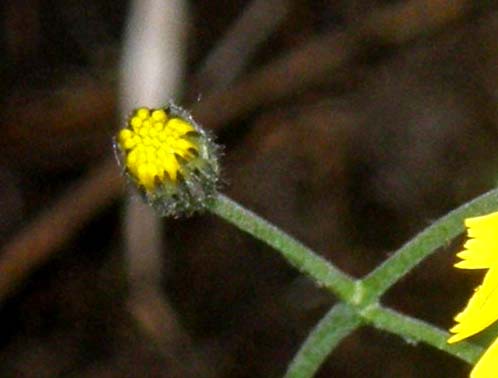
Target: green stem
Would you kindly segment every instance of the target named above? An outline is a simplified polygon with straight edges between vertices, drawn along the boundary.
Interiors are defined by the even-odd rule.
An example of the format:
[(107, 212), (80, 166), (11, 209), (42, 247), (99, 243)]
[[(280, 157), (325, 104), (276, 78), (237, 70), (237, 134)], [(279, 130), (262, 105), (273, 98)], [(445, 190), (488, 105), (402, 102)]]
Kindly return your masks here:
[(393, 310), (376, 305), (371, 305), (361, 312), (362, 318), (372, 325), (379, 329), (401, 336), (411, 343), (423, 342), (469, 363), (474, 364), (483, 351), (483, 348), (467, 342), (461, 342), (457, 344), (448, 344), (447, 341), (449, 334), (436, 327), (417, 319), (399, 313)]
[(496, 209), (498, 201), (498, 189), (481, 196), (453, 211), (423, 231), (402, 247), (390, 258), (364, 279), (356, 281), (346, 274), (302, 244), (270, 223), (221, 194), (214, 199), (210, 206), (211, 211), (248, 233), (279, 251), (292, 265), (338, 296), (345, 303), (335, 306), (320, 322), (311, 333), (289, 367), (285, 378), (309, 378), (315, 373), (326, 357), (339, 342), (361, 324), (362, 320), (378, 328), (398, 335), (414, 342), (423, 342), (457, 357), (469, 363), (474, 363), (482, 352), (482, 348), (467, 342), (462, 342), (455, 345), (447, 344), (448, 334), (436, 327), (424, 322), (382, 307), (377, 302), (385, 291), (436, 249), (446, 244), (463, 230), (463, 220), (468, 217), (482, 214)]
[(338, 304), (331, 309), (320, 321), (311, 332), (288, 367), (287, 373), (284, 378), (309, 378), (313, 376), (327, 357), (338, 344), (361, 324), (360, 319), (351, 307), (345, 304)]
[(284, 378), (309, 378), (313, 377), (327, 357), (341, 341), (362, 324), (369, 324), (379, 329), (398, 335), (410, 343), (423, 342), (458, 358), (470, 364), (474, 364), (483, 352), (483, 348), (468, 342), (461, 342), (457, 344), (448, 344), (447, 340), (450, 334), (427, 323), (373, 303), (364, 309), (355, 308), (342, 303), (334, 306), (320, 321), (311, 332), (290, 364)]
[(463, 219), (473, 216), (479, 215), (496, 210), (498, 206), (498, 190), (493, 190), (471, 201), (452, 211), (420, 233), (398, 250), (395, 254), (385, 261), (365, 278), (361, 282), (366, 291), (365, 297), (362, 299), (366, 302), (374, 302), (388, 289), (426, 257), (432, 253), (438, 248), (445, 245), (453, 238), (463, 231), (464, 227)]
[(242, 207), (232, 200), (220, 193), (210, 205), (210, 210), (219, 216), (274, 248), (279, 252), (295, 267), (315, 280), (318, 285), (323, 286), (334, 293), (342, 300), (349, 302), (354, 295), (355, 289), (355, 283), (351, 278), (330, 263), (296, 240), (281, 230), (252, 212)]

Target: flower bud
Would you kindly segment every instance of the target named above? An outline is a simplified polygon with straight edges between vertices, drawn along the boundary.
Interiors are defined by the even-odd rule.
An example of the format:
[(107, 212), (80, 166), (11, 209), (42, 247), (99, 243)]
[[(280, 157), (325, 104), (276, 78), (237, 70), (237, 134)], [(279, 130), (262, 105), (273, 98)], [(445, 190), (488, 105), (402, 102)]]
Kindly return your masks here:
[(142, 107), (134, 110), (128, 119), (126, 126), (120, 130), (115, 141), (115, 148), (120, 162), (130, 182), (134, 184), (147, 202), (162, 216), (171, 216), (188, 215), (204, 209), (216, 194), (219, 178), (219, 167), (218, 163), (219, 147), (213, 142), (212, 137), (195, 122), (189, 113), (177, 106), (170, 104), (164, 108), (152, 109)]

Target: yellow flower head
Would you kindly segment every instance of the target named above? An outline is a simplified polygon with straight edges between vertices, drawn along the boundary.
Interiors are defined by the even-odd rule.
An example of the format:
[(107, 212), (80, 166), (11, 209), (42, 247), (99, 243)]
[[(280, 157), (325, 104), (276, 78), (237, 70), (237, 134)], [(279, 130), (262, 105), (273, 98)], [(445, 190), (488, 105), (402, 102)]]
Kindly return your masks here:
[(126, 127), (119, 131), (116, 146), (120, 160), (129, 179), (136, 185), (147, 201), (162, 215), (171, 215), (188, 214), (203, 209), (216, 192), (219, 173), (218, 158), (218, 148), (213, 142), (211, 138), (192, 118), (188, 113), (173, 104), (169, 104), (166, 108), (151, 109), (144, 107), (136, 109), (129, 118)]
[[(464, 246), (464, 250), (456, 254), (462, 260), (454, 265), (459, 269), (487, 269), (483, 282), (475, 291), (464, 310), (455, 316), (456, 325), (449, 331), (454, 334), (449, 338), (448, 343), (454, 343), (474, 335), (483, 330), (498, 320), (498, 212), (483, 216), (467, 219), (465, 223), (468, 230), (469, 239)], [(487, 350), (471, 372), (471, 378), (493, 378), (498, 376), (498, 338)]]

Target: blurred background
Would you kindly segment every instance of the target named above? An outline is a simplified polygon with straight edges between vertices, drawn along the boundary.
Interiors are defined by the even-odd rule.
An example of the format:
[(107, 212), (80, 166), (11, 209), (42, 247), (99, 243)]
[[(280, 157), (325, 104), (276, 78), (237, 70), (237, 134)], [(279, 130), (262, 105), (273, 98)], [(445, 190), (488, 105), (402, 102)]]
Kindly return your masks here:
[[(334, 303), (334, 298), (294, 270), (273, 250), (209, 214), (151, 224), (151, 237), (160, 234), (157, 264), (128, 257), (124, 206), (141, 200), (126, 184), (113, 157), (112, 137), (127, 115), (120, 110), (120, 76), (124, 44), (132, 2), (97, 0), (14, 0), (0, 4), (0, 244), (0, 377), (228, 377), (280, 377), (310, 330)], [(185, 17), (165, 20), (186, 29), (186, 37), (172, 54), (183, 54), (182, 94), (173, 100), (192, 111), (197, 120), (216, 135), (217, 141), (224, 145), (222, 191), (279, 226), (356, 278), (372, 270), (410, 237), (453, 208), (496, 185), (498, 161), (498, 2), (454, 0), (244, 1), (187, 1)], [(348, 336), (321, 368), (317, 377), (468, 377), (469, 366), (441, 352), (365, 327)], [(457, 272), (451, 267), (462, 240), (456, 240), (424, 262), (386, 294), (384, 304), (447, 329), (481, 277), (481, 272)], [(133, 264), (143, 264), (142, 275), (158, 276), (154, 290), (140, 290)]]

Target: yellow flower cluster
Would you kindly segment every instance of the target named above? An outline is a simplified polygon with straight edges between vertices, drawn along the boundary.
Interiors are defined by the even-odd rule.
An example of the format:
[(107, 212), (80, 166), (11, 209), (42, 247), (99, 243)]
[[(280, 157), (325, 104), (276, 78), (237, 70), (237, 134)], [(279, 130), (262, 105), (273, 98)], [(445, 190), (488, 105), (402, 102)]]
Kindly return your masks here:
[(120, 153), (120, 159), (130, 180), (136, 185), (147, 201), (159, 211), (161, 215), (178, 215), (182, 213), (190, 213), (205, 208), (206, 202), (215, 194), (218, 177), (217, 147), (206, 132), (198, 125), (187, 112), (176, 106), (171, 104), (164, 108), (154, 109), (142, 107), (135, 110), (128, 120), (126, 127), (119, 131), (116, 146)]
[[(464, 246), (464, 250), (456, 255), (463, 260), (454, 265), (459, 269), (487, 269), (483, 282), (475, 291), (464, 310), (455, 316), (456, 325), (449, 331), (454, 334), (449, 338), (448, 343), (454, 343), (474, 335), (488, 327), (498, 320), (498, 212), (486, 215), (468, 219), (464, 222), (468, 230), (468, 239)], [(498, 339), (496, 339), (487, 350), (472, 370), (471, 378), (494, 378), (498, 376)]]
[(152, 190), (166, 179), (175, 183), (181, 170), (180, 159), (188, 160), (198, 156), (199, 149), (196, 142), (190, 136), (197, 134), (193, 126), (180, 118), (173, 118), (169, 119), (164, 109), (159, 109), (152, 111), (146, 108), (141, 108), (136, 110), (129, 122), (130, 127), (120, 130), (118, 137), (118, 143), (123, 150), (127, 151), (126, 166), (132, 176), (148, 191)]

